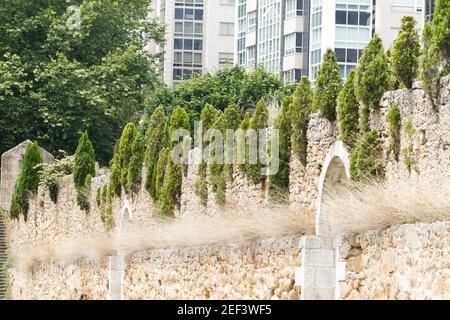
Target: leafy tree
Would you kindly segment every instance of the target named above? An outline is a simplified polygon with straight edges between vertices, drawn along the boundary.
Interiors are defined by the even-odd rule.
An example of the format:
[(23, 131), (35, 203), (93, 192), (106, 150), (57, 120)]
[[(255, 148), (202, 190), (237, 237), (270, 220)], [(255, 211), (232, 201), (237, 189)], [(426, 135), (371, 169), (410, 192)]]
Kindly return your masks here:
[(338, 97), (337, 104), (337, 112), (339, 121), (340, 133), (340, 139), (348, 144), (352, 147), (357, 138), (359, 130), (358, 126), (359, 118), (359, 103), (356, 98), (355, 91), (355, 70), (352, 70), (347, 78), (346, 82), (343, 88)]
[(199, 117), (205, 105), (210, 104), (219, 110), (224, 111), (226, 107), (234, 103), (245, 111), (253, 108), (260, 99), (264, 97), (279, 97), (278, 92), (286, 92), (288, 90), (278, 78), (274, 75), (265, 71), (261, 67), (249, 72), (247, 72), (243, 67), (236, 67), (220, 70), (214, 73), (183, 82), (173, 88), (163, 87), (157, 89), (147, 102), (147, 114), (151, 114), (159, 105), (164, 105), (166, 109), (166, 114), (171, 115), (174, 106), (180, 106), (187, 110), (191, 123)]
[(77, 192), (77, 201), (79, 206), (83, 209), (88, 209), (88, 202), (86, 196), (87, 178), (95, 176), (95, 156), (94, 149), (90, 140), (89, 141), (88, 133), (84, 132), (81, 137), (78, 144), (75, 154), (74, 173), (74, 181)]
[(26, 220), (29, 207), (29, 197), (37, 192), (41, 173), (41, 165), (43, 162), (40, 149), (37, 143), (33, 143), (28, 145), (25, 152), (20, 172), (13, 191), (10, 213), (11, 217), (18, 218), (22, 213)]
[(127, 189), (128, 180), (129, 172), (129, 167), (133, 153), (133, 146), (136, 139), (138, 139), (139, 133), (133, 123), (128, 123), (125, 127), (122, 134), (119, 145), (119, 149), (118, 151), (120, 156), (121, 172), (121, 176), (120, 181), (121, 185)]
[(87, 130), (95, 146), (100, 163), (107, 163), (111, 156), (112, 147), (119, 136), (124, 124), (128, 121), (136, 121), (144, 108), (146, 94), (159, 84), (157, 63), (162, 54), (151, 54), (143, 48), (151, 41), (162, 44), (164, 37), (164, 26), (156, 20), (147, 19), (150, 0), (133, 0), (122, 2), (91, 0), (76, 0), (71, 3), (80, 7), (81, 23), (78, 28), (69, 28), (67, 22), (73, 20), (73, 11), (68, 10), (69, 5), (66, 0), (40, 1), (11, 0), (3, 3), (0, 10), (0, 92), (3, 117), (9, 126), (0, 125), (0, 153), (22, 141), (27, 137), (34, 136), (46, 149), (55, 154), (60, 150), (73, 153), (80, 134)]
[(166, 146), (161, 152), (156, 166), (156, 170), (154, 176), (154, 182), (151, 183), (155, 186), (155, 190), (156, 200), (160, 199), (161, 190), (162, 190), (164, 182), (165, 176), (165, 172), (167, 165), (168, 161), (170, 161), (170, 151)]
[(341, 77), (339, 71), (339, 66), (337, 62), (336, 56), (333, 50), (328, 49), (323, 58), (323, 62), (317, 76), (313, 104), (313, 110), (320, 110), (321, 116), (333, 122), (336, 118), (336, 101), (339, 93), (342, 87), (341, 84)]
[[(261, 99), (257, 104), (253, 116), (250, 121), (249, 129), (255, 131), (257, 136), (258, 143), (253, 145), (250, 140), (247, 144), (247, 155), (251, 155), (251, 153), (257, 154), (256, 164), (250, 163), (252, 159), (248, 162), (246, 168), (246, 172), (247, 176), (251, 179), (254, 184), (261, 183), (265, 180), (265, 177), (261, 171), (264, 166), (265, 158), (261, 156), (263, 150), (266, 146), (266, 141), (261, 141), (261, 131), (267, 129), (268, 125), (269, 115), (267, 106), (264, 100)], [(253, 150), (256, 146), (258, 150)]]
[(293, 100), (289, 109), (289, 116), (291, 123), (292, 133), (291, 131), (292, 150), (303, 164), (306, 165), (307, 147), (307, 133), (309, 118), (311, 111), (311, 103), (313, 103), (313, 95), (310, 87), (310, 83), (308, 77), (303, 77), (293, 95)]
[(420, 46), (418, 33), (415, 28), (416, 22), (412, 16), (404, 16), (401, 20), (401, 29), (396, 40), (394, 41), (390, 57), (392, 71), (397, 78), (406, 88), (411, 89), (414, 80), (417, 75), (418, 69), (418, 60), (420, 53)]
[(388, 66), (388, 60), (386, 56), (381, 38), (376, 33), (364, 50), (355, 74), (355, 91), (357, 99), (361, 102), (368, 108), (376, 108), (383, 94), (390, 89), (390, 84), (391, 78)]
[(151, 116), (149, 124), (146, 135), (146, 155), (145, 162), (147, 170), (146, 185), (147, 190), (149, 190), (151, 197), (156, 200), (156, 186), (154, 183), (155, 179), (154, 175), (156, 172), (156, 166), (161, 152), (163, 148), (167, 146), (168, 140), (168, 121), (164, 113), (164, 110), (162, 106), (159, 106)]
[(432, 26), (432, 42), (433, 46), (439, 50), (440, 55), (444, 62), (445, 73), (450, 72), (450, 4), (448, 0), (437, 0), (433, 17)]
[(432, 26), (428, 23), (426, 23), (423, 31), (422, 40), (423, 45), (422, 52), (420, 59), (420, 77), (424, 90), (429, 97), (434, 108), (436, 108), (435, 101), (438, 94), (440, 79), (440, 72), (439, 70), (441, 62), (438, 48), (433, 44), (432, 39)]
[(288, 199), (289, 191), (290, 157), (291, 157), (291, 120), (289, 112), (290, 105), (292, 104), (293, 100), (290, 95), (283, 100), (279, 117), (275, 120), (274, 129), (279, 130), (279, 169), (277, 173), (269, 177), (269, 198), (272, 203), (283, 203)]
[(65, 177), (73, 174), (74, 164), (74, 156), (67, 156), (60, 160), (56, 159), (54, 163), (50, 164), (42, 163), (42, 172), (41, 172), (39, 185), (45, 187), (49, 192), (51, 200), (56, 203), (58, 198), (59, 186)]

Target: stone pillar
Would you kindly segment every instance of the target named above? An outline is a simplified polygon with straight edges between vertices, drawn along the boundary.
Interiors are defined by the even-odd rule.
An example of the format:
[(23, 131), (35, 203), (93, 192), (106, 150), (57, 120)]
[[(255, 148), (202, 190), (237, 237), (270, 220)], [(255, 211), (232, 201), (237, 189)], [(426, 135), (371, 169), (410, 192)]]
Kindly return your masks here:
[(122, 290), (123, 276), (124, 256), (111, 256), (109, 262), (109, 300), (122, 300)]
[(301, 296), (302, 300), (333, 300), (339, 297), (338, 286), (338, 281), (342, 280), (342, 276), (345, 275), (345, 265), (339, 261), (338, 247), (339, 243), (338, 238), (330, 236), (307, 236), (302, 238), (301, 242), (302, 258), (301, 267), (297, 270), (296, 279), (297, 285), (301, 286)]

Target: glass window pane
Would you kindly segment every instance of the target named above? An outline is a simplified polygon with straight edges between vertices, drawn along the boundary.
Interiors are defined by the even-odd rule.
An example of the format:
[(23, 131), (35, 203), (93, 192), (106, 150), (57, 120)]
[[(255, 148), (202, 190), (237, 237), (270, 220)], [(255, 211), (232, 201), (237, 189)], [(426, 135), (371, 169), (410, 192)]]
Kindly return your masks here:
[(183, 18), (183, 9), (181, 8), (176, 8), (175, 11), (175, 19), (179, 19), (182, 20)]
[(181, 63), (182, 61), (182, 53), (180, 52), (175, 52), (174, 55), (174, 62), (177, 63)]
[(336, 27), (336, 41), (346, 41), (346, 32), (347, 28), (345, 27)]
[(173, 69), (173, 80), (181, 80), (182, 78), (182, 70), (180, 69)]
[(360, 18), (359, 25), (368, 26), (370, 25), (370, 13), (366, 12), (360, 12)]
[(189, 39), (184, 39), (184, 49), (187, 50), (192, 50), (193, 44), (193, 40)]
[(202, 9), (199, 9), (195, 10), (195, 20), (201, 20), (199, 21), (203, 20), (203, 11)]
[(202, 54), (200, 53), (194, 53), (194, 63), (197, 64), (201, 64), (202, 62)]
[(183, 69), (183, 80), (187, 80), (191, 78), (192, 74), (192, 70), (188, 69)]
[(358, 25), (358, 12), (356, 11), (349, 11), (348, 14), (348, 24), (351, 25)]
[(201, 23), (195, 23), (194, 30), (196, 34), (202, 34), (203, 32), (203, 24)]
[(192, 34), (193, 32), (193, 22), (185, 22), (184, 25), (184, 33), (188, 34)]
[(345, 49), (340, 48), (336, 48), (335, 50), (336, 56), (338, 62), (345, 62)]
[(346, 13), (348, 12), (344, 11), (337, 10), (336, 13), (336, 24), (344, 24), (348, 23), (346, 21)]
[(181, 22), (176, 22), (175, 25), (175, 32), (178, 33), (182, 33), (183, 31), (183, 23)]
[(183, 49), (183, 40), (181, 39), (174, 39), (174, 49)]
[(198, 50), (198, 51), (202, 50), (202, 46), (203, 42), (202, 40), (194, 40), (194, 50)]
[(347, 62), (353, 63), (357, 63), (358, 59), (357, 61), (357, 50), (355, 49), (347, 49)]
[(185, 19), (188, 20), (194, 20), (194, 10), (192, 9), (185, 9)]
[(193, 54), (190, 52), (184, 52), (184, 59), (183, 63), (188, 64), (192, 64)]

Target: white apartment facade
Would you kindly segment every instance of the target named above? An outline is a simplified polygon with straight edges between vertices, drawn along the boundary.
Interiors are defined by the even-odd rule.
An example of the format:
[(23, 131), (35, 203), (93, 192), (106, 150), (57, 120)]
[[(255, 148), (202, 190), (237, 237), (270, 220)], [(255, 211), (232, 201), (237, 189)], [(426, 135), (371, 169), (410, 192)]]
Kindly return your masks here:
[(254, 68), (261, 66), (267, 71), (278, 75), (286, 81), (296, 81), (303, 75), (308, 75), (308, 54), (309, 0), (236, 0), (236, 20), (235, 63), (246, 68)]
[(151, 17), (159, 17), (166, 24), (166, 42), (164, 48), (150, 47), (150, 50), (164, 51), (164, 60), (162, 64), (164, 81), (167, 85), (171, 86), (198, 75), (214, 72), (220, 68), (233, 65), (234, 57), (234, 34), (235, 0), (153, 0)]

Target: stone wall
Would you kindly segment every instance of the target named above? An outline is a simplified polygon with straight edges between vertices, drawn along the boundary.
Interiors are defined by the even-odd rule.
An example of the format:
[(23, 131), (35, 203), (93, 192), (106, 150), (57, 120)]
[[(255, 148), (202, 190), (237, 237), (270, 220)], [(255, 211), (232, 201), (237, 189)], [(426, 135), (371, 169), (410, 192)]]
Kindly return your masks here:
[(88, 294), (92, 299), (99, 300), (106, 300), (108, 297), (108, 275), (109, 271), (108, 264), (108, 257), (94, 260), (82, 260), (72, 264), (64, 264), (64, 263), (41, 266), (34, 269), (32, 273), (28, 273), (15, 269), (10, 269), (9, 274), (9, 281), (11, 289), (11, 297), (15, 300), (79, 300), (82, 294)]
[(299, 237), (290, 237), (249, 243), (237, 243), (228, 245), (152, 251), (133, 255), (127, 259), (125, 272), (124, 287), (124, 298), (129, 299), (275, 299), (300, 299), (300, 289), (294, 286), (295, 270), (300, 264)]
[(418, 224), (394, 226), (385, 230), (374, 230), (355, 235), (345, 240), (341, 249), (341, 256), (347, 260), (347, 280), (341, 284), (341, 295), (343, 299), (450, 299), (450, 222), (439, 222), (431, 224)]

